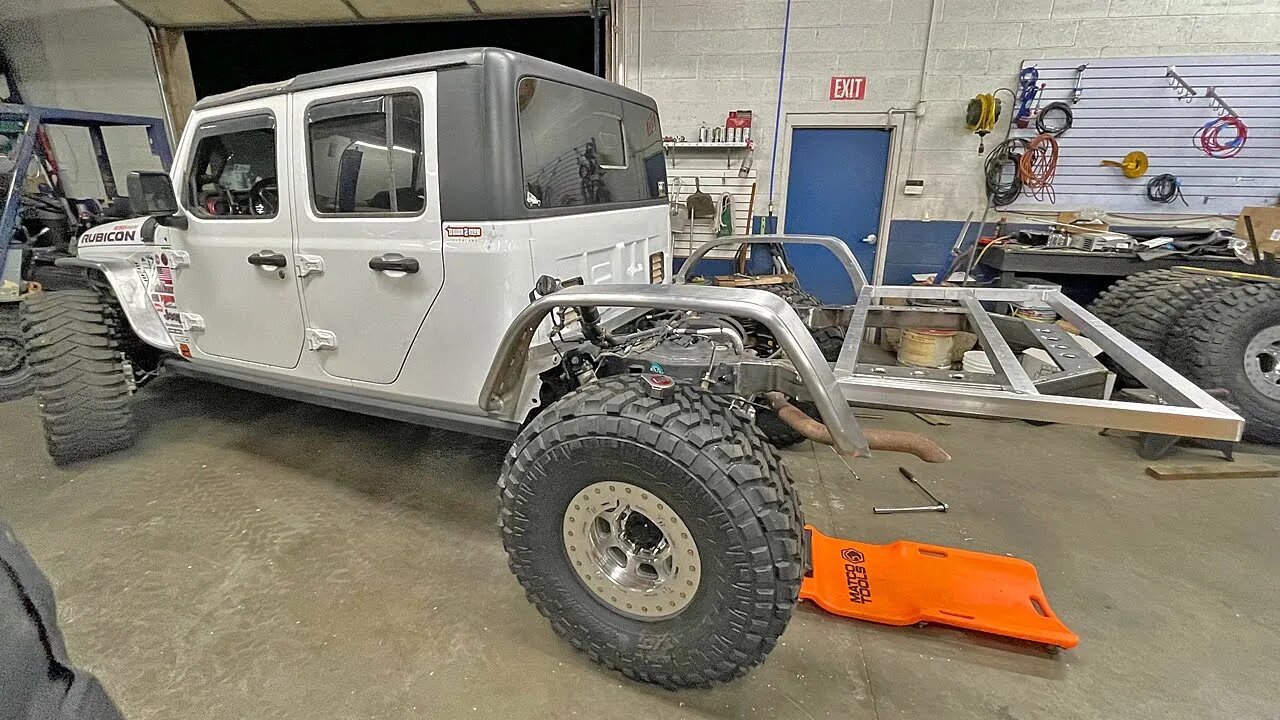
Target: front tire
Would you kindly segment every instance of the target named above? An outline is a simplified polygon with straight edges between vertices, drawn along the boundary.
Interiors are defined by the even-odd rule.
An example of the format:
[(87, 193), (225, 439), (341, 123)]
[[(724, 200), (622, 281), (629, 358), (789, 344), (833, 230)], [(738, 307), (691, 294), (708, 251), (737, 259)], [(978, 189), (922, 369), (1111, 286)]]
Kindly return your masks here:
[(741, 676), (765, 658), (785, 628), (796, 603), (803, 572), (803, 524), (795, 491), (777, 456), (745, 413), (723, 398), (686, 385), (676, 385), (673, 398), (650, 397), (642, 377), (608, 378), (566, 396), (536, 417), (520, 434), (507, 458), (500, 482), (502, 536), (511, 567), (531, 600), (556, 631), (597, 662), (637, 680), (674, 688), (706, 687)]
[(30, 368), (27, 364), (23, 336), (19, 320), (18, 303), (1, 303), (0, 308), (0, 402), (23, 397), (30, 393)]
[(77, 289), (38, 293), (22, 303), (22, 326), (26, 341), (27, 357), (38, 402), (48, 451), (55, 463), (61, 464), (92, 458), (129, 447), (134, 443), (135, 435), (130, 388), (117, 335), (119, 321), (110, 307), (92, 290)]

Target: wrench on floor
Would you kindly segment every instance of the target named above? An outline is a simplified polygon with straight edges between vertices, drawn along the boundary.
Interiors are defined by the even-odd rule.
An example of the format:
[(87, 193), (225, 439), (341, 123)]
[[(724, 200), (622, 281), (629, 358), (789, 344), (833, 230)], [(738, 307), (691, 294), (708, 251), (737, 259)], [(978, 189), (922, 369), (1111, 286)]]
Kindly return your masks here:
[(949, 506), (934, 496), (928, 489), (924, 487), (912, 473), (904, 467), (899, 466), (898, 470), (904, 477), (927, 495), (936, 504), (927, 506), (901, 507), (874, 507), (872, 511), (876, 514), (886, 514), (916, 512), (946, 512)]

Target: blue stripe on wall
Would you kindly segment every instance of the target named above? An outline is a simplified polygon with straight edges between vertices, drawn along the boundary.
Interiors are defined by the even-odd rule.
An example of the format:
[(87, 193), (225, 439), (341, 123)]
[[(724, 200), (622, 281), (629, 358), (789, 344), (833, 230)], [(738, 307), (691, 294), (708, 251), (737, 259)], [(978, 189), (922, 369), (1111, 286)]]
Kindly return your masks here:
[[(946, 221), (892, 220), (890, 226), (887, 257), (885, 261), (884, 283), (897, 285), (911, 284), (911, 274), (938, 272), (951, 261), (950, 250), (964, 224), (962, 221)], [(965, 239), (965, 247), (976, 238), (979, 224), (975, 221), (971, 223)], [(987, 224), (986, 233), (991, 234), (992, 224)]]

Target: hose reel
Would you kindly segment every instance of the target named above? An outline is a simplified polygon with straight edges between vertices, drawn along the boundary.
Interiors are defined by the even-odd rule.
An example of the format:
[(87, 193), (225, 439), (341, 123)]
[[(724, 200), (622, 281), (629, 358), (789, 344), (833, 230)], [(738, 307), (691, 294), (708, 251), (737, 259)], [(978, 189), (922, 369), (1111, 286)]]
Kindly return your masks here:
[(965, 117), (966, 128), (979, 136), (980, 140), (977, 152), (982, 154), (985, 150), (984, 145), (986, 135), (993, 130), (1001, 112), (1001, 102), (992, 94), (983, 93), (977, 95), (968, 102)]

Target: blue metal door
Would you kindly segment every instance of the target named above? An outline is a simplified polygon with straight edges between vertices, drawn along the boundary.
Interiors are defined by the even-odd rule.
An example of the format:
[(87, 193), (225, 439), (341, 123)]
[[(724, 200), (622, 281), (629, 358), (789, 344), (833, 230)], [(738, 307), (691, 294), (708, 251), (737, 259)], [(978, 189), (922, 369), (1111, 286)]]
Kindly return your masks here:
[[(865, 243), (864, 238), (879, 234), (891, 136), (889, 130), (856, 128), (798, 128), (793, 131), (787, 184), (784, 229), (786, 233), (832, 235), (849, 245), (868, 279), (873, 277), (877, 244)], [(842, 267), (824, 247), (808, 245), (789, 245), (786, 250), (804, 288), (828, 303), (849, 303), (852, 299), (850, 284)]]

